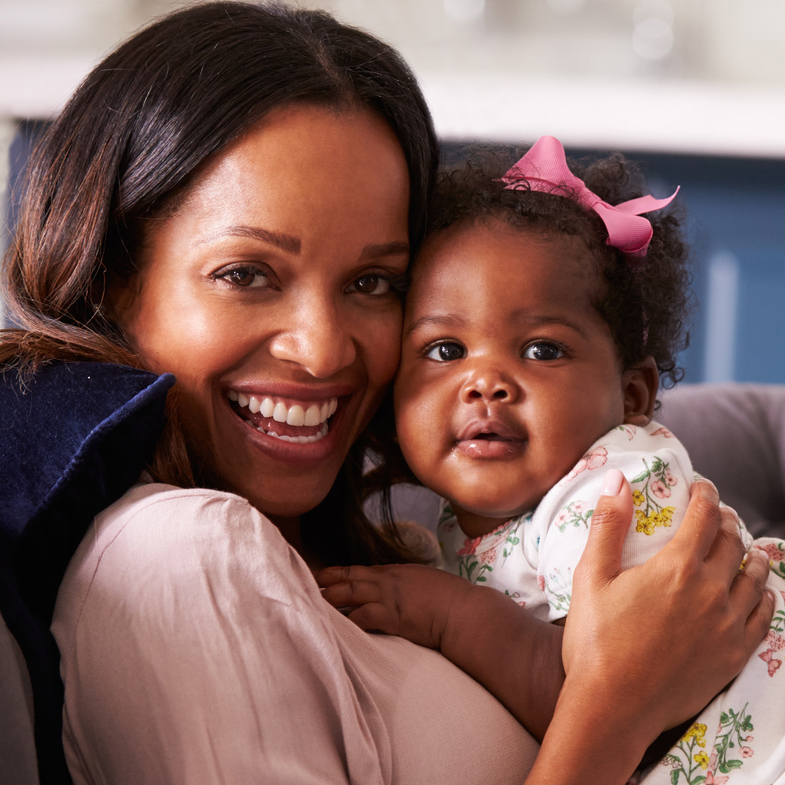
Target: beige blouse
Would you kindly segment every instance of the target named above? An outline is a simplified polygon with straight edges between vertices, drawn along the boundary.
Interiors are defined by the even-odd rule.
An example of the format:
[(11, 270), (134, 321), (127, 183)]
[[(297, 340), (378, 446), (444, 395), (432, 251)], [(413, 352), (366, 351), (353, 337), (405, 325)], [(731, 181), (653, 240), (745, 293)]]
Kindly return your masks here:
[(67, 759), (76, 784), (139, 785), (146, 783), (310, 785), (314, 784), (521, 783), (536, 757), (537, 744), (490, 694), (437, 653), (396, 637), (364, 633), (324, 601), (309, 569), (272, 524), (244, 500), (228, 493), (146, 484), (136, 486), (94, 521), (68, 568), (58, 596), (52, 629), (60, 649), (65, 690), (64, 737)]

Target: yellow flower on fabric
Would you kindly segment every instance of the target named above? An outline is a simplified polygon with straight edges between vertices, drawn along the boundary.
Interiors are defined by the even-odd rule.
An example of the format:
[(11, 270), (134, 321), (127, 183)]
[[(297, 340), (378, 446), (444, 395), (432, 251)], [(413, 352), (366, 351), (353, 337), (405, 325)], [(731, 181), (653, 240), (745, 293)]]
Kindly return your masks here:
[(705, 739), (705, 734), (707, 730), (707, 726), (702, 723), (695, 722), (682, 737), (681, 741), (688, 742), (691, 738), (695, 738), (696, 743), (701, 747), (705, 747), (706, 742)]
[(640, 506), (645, 500), (645, 495), (638, 489), (634, 490), (632, 495), (633, 497), (633, 501), (635, 506)]
[(706, 770), (709, 764), (709, 758), (705, 751), (701, 751), (701, 752), (693, 756), (694, 760), (700, 765), (701, 769)]
[(674, 511), (674, 507), (668, 507), (656, 512), (652, 512), (647, 517), (642, 510), (635, 510), (635, 517), (637, 521), (636, 527), (636, 531), (651, 536), (657, 527), (670, 527), (671, 525)]
[(656, 521), (657, 513), (653, 513), (647, 517), (642, 515), (638, 517), (638, 521), (636, 525), (636, 532), (644, 533), (649, 536), (653, 534), (656, 526), (658, 525)]

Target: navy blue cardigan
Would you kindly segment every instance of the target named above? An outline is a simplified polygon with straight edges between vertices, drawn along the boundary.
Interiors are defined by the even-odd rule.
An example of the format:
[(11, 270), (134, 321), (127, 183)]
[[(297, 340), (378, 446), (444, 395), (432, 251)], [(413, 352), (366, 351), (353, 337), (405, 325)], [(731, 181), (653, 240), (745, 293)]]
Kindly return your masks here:
[(151, 456), (164, 425), (165, 397), (175, 378), (170, 375), (157, 376), (134, 368), (100, 363), (54, 363), (41, 368), (32, 378), (21, 378), (14, 368), (0, 375), (0, 612), (24, 653), (33, 688), (36, 744), (41, 785), (70, 783), (61, 744), (63, 689), (59, 674), (59, 654), (49, 629), (58, 588), (68, 563), (94, 516), (120, 497), (135, 482)]

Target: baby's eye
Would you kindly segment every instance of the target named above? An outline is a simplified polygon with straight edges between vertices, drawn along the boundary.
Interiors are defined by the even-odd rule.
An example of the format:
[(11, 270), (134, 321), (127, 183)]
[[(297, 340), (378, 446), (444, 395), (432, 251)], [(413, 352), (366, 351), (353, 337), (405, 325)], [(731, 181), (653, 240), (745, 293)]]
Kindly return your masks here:
[(435, 360), (439, 362), (448, 362), (461, 359), (465, 356), (465, 349), (460, 344), (453, 342), (443, 342), (433, 346), (426, 352), (425, 357), (428, 359)]
[(269, 278), (267, 273), (263, 270), (254, 266), (242, 266), (231, 268), (219, 273), (214, 277), (218, 280), (222, 280), (239, 287), (248, 288), (260, 288), (269, 286)]
[(378, 296), (388, 294), (391, 288), (391, 283), (389, 279), (377, 274), (366, 274), (355, 280), (349, 287), (349, 291), (356, 291), (362, 294)]
[(564, 356), (564, 352), (558, 345), (553, 343), (540, 341), (530, 344), (524, 350), (522, 358), (539, 361), (551, 361), (560, 359)]

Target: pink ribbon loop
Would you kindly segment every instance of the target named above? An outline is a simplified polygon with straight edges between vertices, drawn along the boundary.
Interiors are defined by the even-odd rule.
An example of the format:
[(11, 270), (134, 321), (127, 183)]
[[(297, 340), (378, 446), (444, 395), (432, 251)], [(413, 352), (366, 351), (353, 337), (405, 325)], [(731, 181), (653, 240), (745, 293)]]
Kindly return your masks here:
[(633, 258), (641, 258), (645, 256), (653, 234), (651, 223), (642, 214), (666, 207), (677, 195), (679, 188), (668, 198), (657, 199), (649, 195), (627, 201), (614, 206), (607, 203), (589, 189), (582, 180), (574, 175), (568, 168), (564, 149), (558, 139), (550, 136), (542, 136), (531, 148), (501, 179), (507, 189), (513, 190), (524, 187), (520, 180), (525, 180), (530, 190), (566, 197), (595, 212), (603, 222), (608, 232), (607, 244), (618, 249)]

